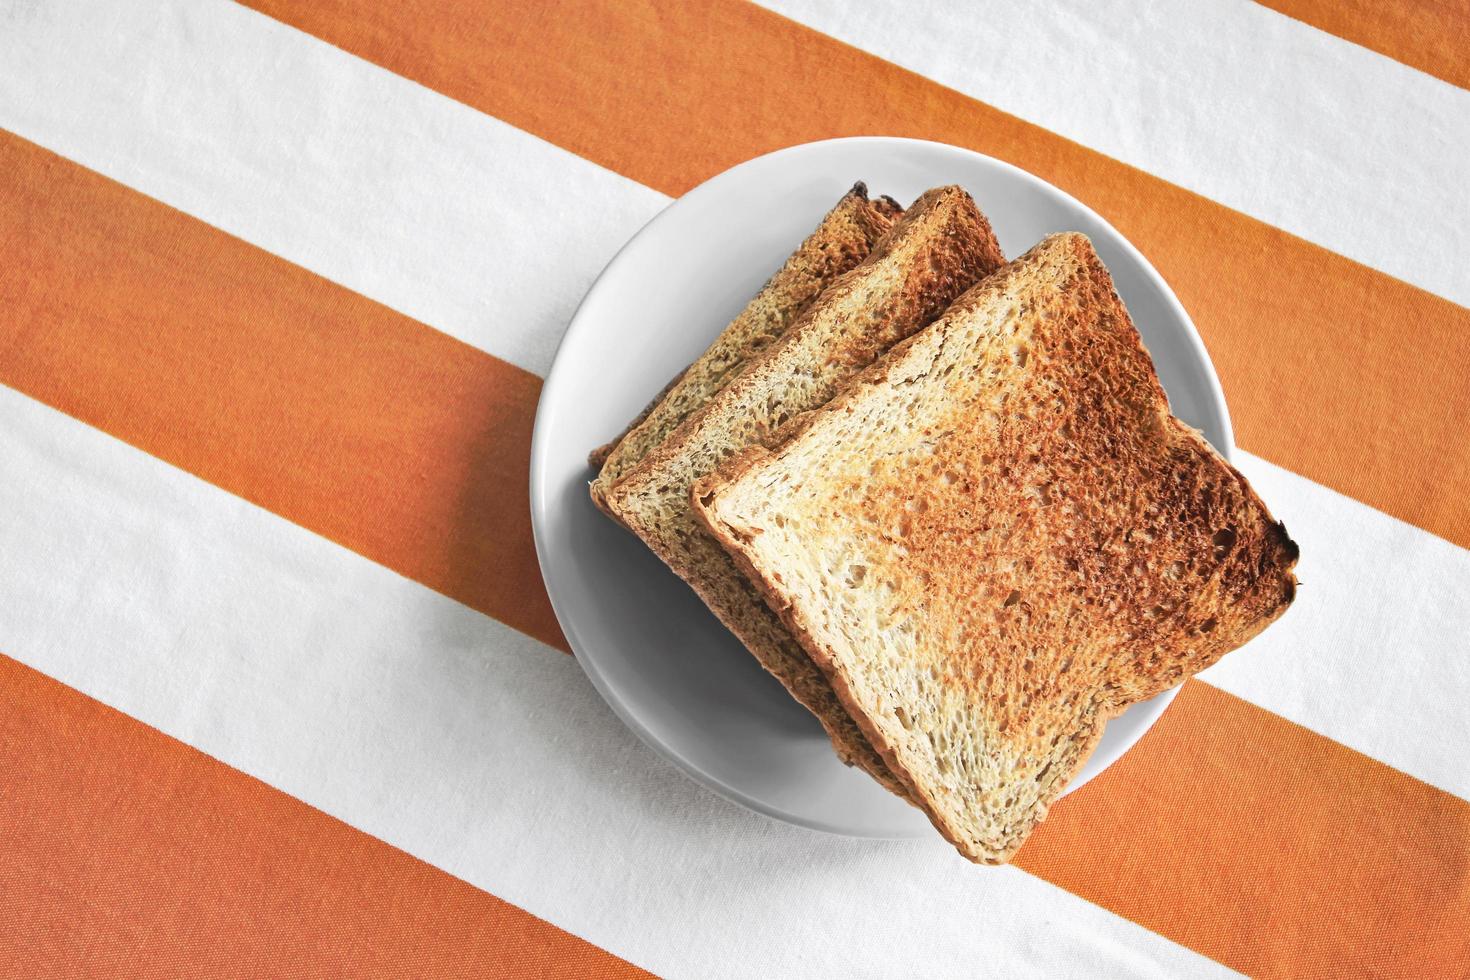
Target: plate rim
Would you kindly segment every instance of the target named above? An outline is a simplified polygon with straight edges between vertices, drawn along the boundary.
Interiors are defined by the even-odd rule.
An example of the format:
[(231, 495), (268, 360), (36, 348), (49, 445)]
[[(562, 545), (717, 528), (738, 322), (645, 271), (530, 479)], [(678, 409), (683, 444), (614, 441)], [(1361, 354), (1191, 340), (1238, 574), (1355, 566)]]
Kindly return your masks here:
[[(832, 138), (791, 145), (748, 158), (711, 177), (672, 200), (638, 228), (610, 257), (580, 300), (559, 340), (537, 400), (529, 458), (529, 499), (533, 537), (539, 571), (553, 612), (579, 666), (613, 714), (645, 744), (696, 782), (750, 811), (793, 825), (842, 836), (882, 840), (917, 839), (933, 833), (929, 826), (905, 835), (865, 833), (772, 804), (696, 767), (645, 725), (612, 690), (611, 683), (584, 650), (592, 648), (579, 633), (574, 620), (558, 603), (556, 591), (547, 575), (548, 554), (544, 524), (550, 519), (546, 481), (548, 451), (544, 409), (559, 392), (558, 370), (564, 353), (584, 328), (583, 313), (595, 301), (624, 253), (663, 224), (680, 204), (718, 192), (721, 186), (746, 168), (779, 157), (796, 156), (822, 148), (856, 144), (915, 147), (973, 157), (1071, 205), (1109, 231), (1146, 276), (1183, 327), (1186, 342), (1205, 369), (1205, 397), (1219, 414), (1222, 442), (1211, 446), (1229, 462), (1235, 449), (1232, 420), (1217, 371), (1194, 322), (1166, 280), (1136, 246), (1104, 217), (1063, 189), (1004, 160), (965, 147), (919, 138), (870, 135)], [(1137, 737), (1098, 772), (1068, 784), (1052, 803), (1064, 798), (1119, 762), (1152, 730), (1177, 695), (1182, 683), (1130, 708), (1152, 703), (1158, 705)]]

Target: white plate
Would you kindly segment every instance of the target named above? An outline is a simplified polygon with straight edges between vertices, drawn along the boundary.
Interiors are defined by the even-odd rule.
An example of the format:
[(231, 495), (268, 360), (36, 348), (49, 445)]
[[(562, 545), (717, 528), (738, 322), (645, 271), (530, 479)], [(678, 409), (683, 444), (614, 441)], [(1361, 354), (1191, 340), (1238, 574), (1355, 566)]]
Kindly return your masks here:
[[(796, 146), (743, 163), (692, 190), (653, 219), (616, 255), (587, 294), (564, 337), (540, 399), (531, 456), (531, 507), (539, 559), (555, 612), (582, 667), (614, 711), (649, 745), (714, 791), (766, 815), (816, 829), (871, 837), (914, 837), (933, 833), (926, 818), (835, 757), (820, 727), (707, 611), (693, 593), (636, 539), (600, 514), (588, 500), (586, 453), (612, 437), (681, 369), (695, 359), (855, 180), (906, 204), (930, 186), (953, 183), (965, 186), (988, 216), (1007, 256), (1016, 257), (1048, 233), (1075, 229), (1090, 235), (1143, 335), (1177, 415), (1199, 428), (1222, 454), (1232, 448), (1231, 429), (1223, 395), (1203, 344), (1173, 293), (1140, 253), (1100, 217), (1062, 191), (1007, 164), (961, 148), (907, 139), (854, 138)], [(1174, 695), (1171, 690), (1113, 720), (1072, 790), (1118, 759), (1158, 718)]]

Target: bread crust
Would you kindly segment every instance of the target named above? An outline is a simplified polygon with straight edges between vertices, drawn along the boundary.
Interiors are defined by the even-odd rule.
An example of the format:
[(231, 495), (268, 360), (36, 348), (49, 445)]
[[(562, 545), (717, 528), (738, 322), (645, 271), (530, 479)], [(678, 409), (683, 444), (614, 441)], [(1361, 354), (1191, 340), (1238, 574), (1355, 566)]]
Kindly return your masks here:
[[(1208, 666), (1276, 620), (1295, 598), (1297, 548), (1248, 482), (1196, 432), (1171, 415), (1147, 353), (1100, 260), (1082, 235), (1053, 236), (966, 295), (939, 321), (873, 365), (823, 408), (790, 423), (776, 449), (748, 449), (694, 484), (690, 497), (695, 513), (825, 674), (848, 714), (941, 833), (972, 861), (1008, 861), (1095, 748), (1108, 719)], [(882, 448), (907, 462), (892, 472), (868, 473), (882, 507), (833, 475), (801, 476), (844, 451), (828, 442), (855, 438), (863, 421), (888, 417), (911, 389), (927, 402)], [(862, 520), (834, 531), (832, 538), (864, 557), (856, 594), (866, 598), (890, 584), (914, 615), (896, 628), (842, 630), (865, 606), (831, 581), (832, 570), (809, 560), (829, 539), (784, 528), (846, 518), (867, 506)], [(849, 452), (832, 463), (838, 470), (874, 456)], [(969, 490), (972, 476), (995, 487)], [(1081, 445), (1074, 460), (1060, 447)], [(1085, 369), (1070, 364), (1103, 357)]]

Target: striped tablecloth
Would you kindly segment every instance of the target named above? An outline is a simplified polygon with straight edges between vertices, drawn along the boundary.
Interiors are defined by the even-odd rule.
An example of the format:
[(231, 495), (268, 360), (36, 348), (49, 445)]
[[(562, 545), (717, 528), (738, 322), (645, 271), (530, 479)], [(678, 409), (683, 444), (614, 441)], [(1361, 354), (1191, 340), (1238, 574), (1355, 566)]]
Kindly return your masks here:
[[(565, 4), (350, 0), (4, 0), (0, 14), (0, 975), (456, 975), (893, 976), (1470, 975), (1470, 43), (1465, 1), (986, 4), (798, 0)], [(526, 502), (528, 445), (540, 378), (576, 302), (613, 251), (673, 196), (753, 154), (853, 133), (915, 136), (972, 147), (1045, 177), (1098, 210), (1151, 257), (1193, 315), (1224, 382), (1246, 471), (1303, 547), (1299, 603), (1263, 637), (1186, 687), (1162, 721), (1119, 765), (1061, 804), (1009, 869), (971, 867), (940, 841), (872, 842), (805, 832), (745, 812), (687, 781), (616, 722), (565, 651), (535, 566)]]

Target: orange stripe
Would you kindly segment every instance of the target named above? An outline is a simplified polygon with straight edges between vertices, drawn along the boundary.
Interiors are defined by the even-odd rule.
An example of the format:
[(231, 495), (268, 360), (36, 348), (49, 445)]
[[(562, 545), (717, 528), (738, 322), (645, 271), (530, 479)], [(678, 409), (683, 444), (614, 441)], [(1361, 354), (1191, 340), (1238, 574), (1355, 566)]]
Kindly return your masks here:
[(628, 977), (648, 974), (596, 947), (0, 655), (0, 846), (3, 850), (0, 894), (0, 975), (9, 977), (158, 976), (365, 976)]
[(1470, 804), (1204, 683), (1189, 682), (1164, 717), (1129, 754), (1086, 787), (1061, 802), (1017, 857), (1020, 867), (1251, 976), (1470, 976)]
[(1470, 0), (1302, 0), (1256, 0), (1262, 5), (1461, 87), (1470, 89)]
[(1228, 394), (1241, 446), (1461, 545), (1470, 547), (1470, 498), (1442, 488), (1470, 485), (1470, 446), (1459, 420), (1470, 414), (1470, 311), (1115, 161), (752, 5), (730, 0), (691, 4), (660, 0), (639, 4), (561, 3), (552, 17), (534, 3), (485, 5), (467, 0), (405, 5), (358, 0), (247, 0), (251, 5), (368, 59), (672, 195), (754, 154), (818, 138), (871, 133), (938, 139), (996, 155), (1056, 183), (1100, 211), (1155, 262), (1193, 315), (1211, 350)]
[(540, 580), (527, 514), (529, 441), (540, 380), (529, 374), (5, 133), (0, 138), (0, 253), (7, 257), (0, 271), (0, 381), (542, 640), (566, 648)]

